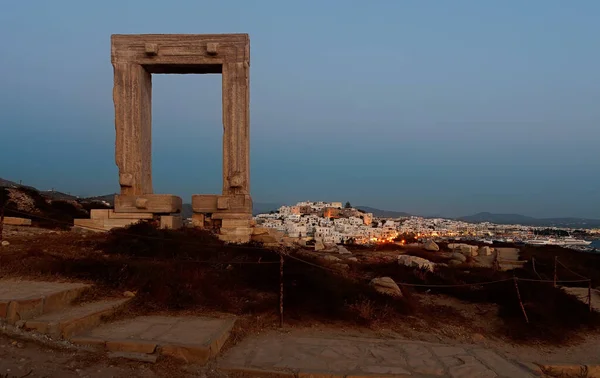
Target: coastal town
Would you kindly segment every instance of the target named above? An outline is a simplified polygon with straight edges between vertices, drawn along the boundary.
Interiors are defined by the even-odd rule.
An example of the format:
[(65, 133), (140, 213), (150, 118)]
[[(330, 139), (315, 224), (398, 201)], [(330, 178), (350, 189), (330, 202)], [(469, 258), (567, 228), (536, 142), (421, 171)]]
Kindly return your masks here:
[(514, 224), (509, 225), (486, 222), (472, 223), (453, 219), (437, 218), (428, 218), (416, 216), (393, 218), (382, 218), (353, 207), (347, 202), (344, 206), (341, 202), (303, 201), (291, 206), (282, 206), (276, 211), (257, 215), (253, 218), (258, 226), (272, 228), (292, 238), (298, 238), (320, 240), (325, 243), (346, 244), (369, 244), (385, 242), (406, 242), (403, 235), (413, 235), (420, 239), (430, 239), (441, 240), (448, 239), (473, 240), (491, 244), (495, 242), (518, 243), (537, 245), (558, 245), (581, 249), (592, 249), (590, 240), (600, 237), (600, 229), (577, 229), (553, 227), (539, 227)]

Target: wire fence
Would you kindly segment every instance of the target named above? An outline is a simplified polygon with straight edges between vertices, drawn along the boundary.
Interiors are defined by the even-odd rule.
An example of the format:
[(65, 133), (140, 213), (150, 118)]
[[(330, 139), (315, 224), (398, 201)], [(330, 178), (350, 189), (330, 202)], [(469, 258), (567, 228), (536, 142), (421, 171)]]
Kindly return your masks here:
[[(559, 284), (580, 283), (588, 282), (588, 300), (589, 312), (593, 311), (592, 302), (592, 280), (572, 270), (564, 264), (555, 255), (554, 264), (554, 280), (543, 279), (537, 271), (536, 265), (548, 266), (535, 261), (532, 257), (532, 270), (539, 279), (524, 278), (516, 277), (490, 281), (458, 284), (420, 284), (395, 281), (398, 286), (425, 288), (450, 288), (479, 287), (513, 281), (520, 307), (527, 323), (530, 322), (520, 294), (518, 283), (520, 281), (527, 282), (552, 283), (555, 287)], [(135, 260), (162, 261), (167, 260), (171, 261), (175, 260), (197, 264), (255, 264), (262, 265), (266, 264), (279, 265), (280, 275), (280, 299), (279, 308), (281, 325), (283, 325), (283, 305), (284, 297), (283, 284), (285, 259), (290, 259), (315, 268), (337, 274), (341, 270), (308, 261), (293, 255), (284, 246), (271, 250), (279, 256), (278, 261), (261, 261), (260, 257), (257, 261), (244, 261), (234, 260), (230, 261), (214, 260), (199, 260), (191, 258), (180, 258), (175, 259), (135, 256), (126, 256), (130, 259)], [(176, 242), (182, 244), (195, 246), (206, 245), (202, 243), (192, 242), (132, 233), (124, 229), (117, 229), (112, 231), (116, 234), (164, 242)], [(73, 223), (61, 221), (36, 214), (27, 213), (11, 209), (11, 212), (52, 222), (62, 225), (72, 227)], [(569, 272), (581, 278), (576, 280), (559, 280), (557, 270), (558, 264)], [(229, 245), (235, 249), (246, 249), (257, 250), (263, 248), (260, 246), (254, 246), (234, 244)], [(360, 280), (365, 280), (364, 275), (345, 271), (344, 275)], [(84, 228), (105, 232), (106, 229), (88, 226)], [(0, 224), (0, 231), (3, 225)]]

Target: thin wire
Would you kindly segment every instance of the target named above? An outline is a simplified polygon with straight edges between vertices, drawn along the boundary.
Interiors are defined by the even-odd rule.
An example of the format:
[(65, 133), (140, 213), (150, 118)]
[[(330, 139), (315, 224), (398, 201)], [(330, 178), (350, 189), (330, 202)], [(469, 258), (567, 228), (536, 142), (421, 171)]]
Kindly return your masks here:
[[(514, 280), (511, 278), (507, 279), (477, 283), (455, 284), (449, 284), (445, 285), (439, 284), (416, 284), (396, 282), (396, 284), (404, 286), (440, 288), (449, 287), (469, 287), (487, 285)], [(182, 259), (176, 259), (180, 261), (199, 263), (222, 264), (278, 264), (278, 261), (260, 262), (251, 262), (231, 261), (227, 262), (219, 261), (209, 261), (211, 260), (202, 261)], [(191, 245), (204, 245), (199, 243), (177, 241), (173, 239), (167, 239), (125, 232), (120, 230), (113, 231), (122, 235), (127, 235), (135, 237), (163, 241), (171, 241)], [(285, 256), (308, 265), (331, 272), (338, 272), (337, 270), (313, 263), (299, 258), (289, 254), (285, 254)], [(15, 210), (10, 210), (16, 213), (27, 215), (51, 221), (60, 224), (74, 226), (68, 222), (64, 222), (41, 216), (34, 214), (27, 213)], [(591, 281), (586, 277), (582, 276), (572, 271), (559, 261), (562, 266), (578, 276), (586, 278), (585, 280), (562, 280), (557, 282), (567, 283), (586, 282)], [(533, 279), (517, 278), (519, 280), (533, 282), (554, 282), (550, 280), (537, 280)], [(163, 259), (140, 257), (132, 257), (132, 259), (145, 260), (152, 260), (159, 261), (168, 259), (162, 258)], [(258, 247), (233, 245), (234, 248), (259, 249)], [(101, 231), (107, 231), (99, 228), (85, 226), (85, 228), (95, 229)], [(358, 275), (353, 274), (354, 278), (364, 278)], [(276, 253), (282, 254), (282, 252), (275, 250)]]
[(538, 277), (539, 279), (543, 279), (542, 278), (539, 274), (536, 269), (535, 263), (535, 259), (536, 258), (532, 257), (532, 267), (534, 272)]
[(575, 272), (566, 266), (559, 260), (557, 258), (557, 262), (567, 270), (572, 273), (576, 275), (577, 276), (584, 278), (589, 279), (589, 278)]

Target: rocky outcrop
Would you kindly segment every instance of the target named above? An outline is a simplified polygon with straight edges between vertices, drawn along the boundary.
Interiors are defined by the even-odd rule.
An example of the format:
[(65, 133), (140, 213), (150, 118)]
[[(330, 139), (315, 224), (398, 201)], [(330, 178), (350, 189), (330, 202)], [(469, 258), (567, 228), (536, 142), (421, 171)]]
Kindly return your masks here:
[(339, 262), (343, 261), (339, 258), (334, 256), (329, 255), (325, 255), (320, 257), (321, 260), (327, 262)]
[(483, 246), (478, 249), (478, 255), (483, 256), (488, 256), (492, 255), (493, 251), (493, 248), (491, 248), (488, 246)]
[(461, 243), (451, 243), (447, 245), (450, 250), (459, 252), (465, 255), (466, 256), (471, 256), (473, 257), (478, 255), (478, 248), (479, 247)]
[(370, 285), (379, 293), (396, 297), (401, 297), (402, 293), (400, 289), (393, 279), (389, 277), (379, 277), (371, 280)]
[(451, 258), (453, 260), (457, 260), (461, 262), (466, 262), (467, 259), (465, 255), (461, 253), (455, 252), (456, 253), (452, 253)]
[(433, 271), (435, 264), (432, 262), (423, 258), (418, 257), (414, 256), (404, 255), (399, 255), (397, 259), (399, 264), (402, 265), (424, 269), (428, 271)]
[(428, 240), (424, 245), (424, 247), (423, 248), (428, 251), (439, 251), (439, 246), (432, 240)]
[(315, 243), (314, 248), (315, 251), (321, 251), (326, 249), (324, 248), (326, 248), (324, 244), (321, 240), (317, 240)]

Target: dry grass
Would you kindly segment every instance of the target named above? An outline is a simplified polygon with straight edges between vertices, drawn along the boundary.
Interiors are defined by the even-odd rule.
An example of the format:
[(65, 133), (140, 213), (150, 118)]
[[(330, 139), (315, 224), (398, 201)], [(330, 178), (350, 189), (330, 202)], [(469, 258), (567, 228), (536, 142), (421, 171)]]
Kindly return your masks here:
[[(225, 312), (241, 315), (244, 327), (234, 332), (240, 339), (247, 330), (277, 326), (279, 306), (279, 256), (277, 252), (254, 245), (235, 246), (225, 245), (209, 233), (191, 229), (176, 231), (158, 230), (146, 224), (139, 224), (107, 234), (91, 234), (61, 233), (14, 240), (9, 248), (3, 251), (0, 274), (55, 279), (68, 279), (96, 283), (96, 290), (88, 294), (88, 299), (129, 290), (137, 292), (132, 311), (137, 313), (178, 312), (206, 313)], [(317, 260), (303, 254), (294, 256), (316, 265), (310, 265), (291, 258), (285, 258), (284, 274), (285, 310), (286, 325), (304, 326), (313, 322), (395, 328), (418, 326), (428, 329), (442, 329), (450, 326), (459, 328), (466, 332), (481, 332), (469, 319), (482, 315), (461, 312), (454, 306), (421, 300), (426, 293), (456, 298), (465, 303), (494, 305), (498, 313), (487, 312), (485, 316), (493, 317), (486, 330), (487, 336), (506, 337), (522, 342), (537, 341), (562, 344), (581, 333), (597, 329), (600, 324), (597, 314), (589, 314), (586, 305), (550, 285), (531, 282), (519, 282), (519, 288), (531, 323), (525, 323), (512, 281), (489, 285), (476, 285), (478, 283), (511, 278), (513, 274), (485, 268), (439, 268), (433, 273), (398, 265), (395, 261), (351, 265), (344, 274), (322, 269)], [(469, 283), (474, 286), (442, 288), (420, 288), (402, 287), (404, 298), (398, 299), (376, 293), (367, 283), (372, 277), (389, 276), (398, 282), (440, 285)], [(432, 252), (413, 250), (414, 254), (433, 260)], [(519, 277), (534, 277), (530, 270), (516, 272)], [(438, 253), (440, 262), (447, 258)]]

